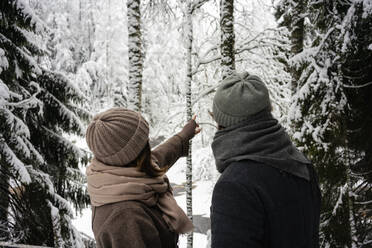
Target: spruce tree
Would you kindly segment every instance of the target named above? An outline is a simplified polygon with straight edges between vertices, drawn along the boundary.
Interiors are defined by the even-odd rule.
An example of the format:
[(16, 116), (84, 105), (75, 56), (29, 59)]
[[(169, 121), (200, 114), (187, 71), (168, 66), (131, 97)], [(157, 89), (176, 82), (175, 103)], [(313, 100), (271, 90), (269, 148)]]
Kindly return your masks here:
[[(286, 0), (282, 0), (277, 7), (275, 15), (279, 21), (279, 25), (287, 27), (289, 31), (289, 36), (291, 43), (291, 48), (289, 56), (292, 58), (303, 51), (305, 39), (305, 21), (304, 23), (307, 0), (300, 0), (296, 1)], [(303, 69), (303, 65), (297, 61), (293, 61), (289, 60), (287, 66), (288, 66), (288, 70), (291, 74), (292, 78), (291, 85), (292, 94), (296, 93), (297, 84), (300, 77)]]
[(79, 163), (85, 162), (87, 158), (86, 154), (65, 138), (64, 134), (73, 134), (82, 135), (84, 128), (80, 120), (89, 116), (77, 106), (85, 99), (70, 81), (63, 75), (52, 71), (47, 67), (41, 66), (44, 52), (37, 41), (44, 38), (47, 28), (25, 1), (5, 0), (0, 2), (0, 141), (0, 199), (0, 207), (1, 211), (0, 222), (0, 238), (7, 241), (38, 245), (44, 245), (58, 247), (82, 247), (81, 236), (71, 224), (73, 213), (70, 203), (77, 211), (88, 205), (88, 201), (83, 176), (78, 167)]
[[(370, 235), (371, 225), (369, 206), (371, 197), (369, 192), (371, 185), (368, 173), (371, 167), (370, 145), (366, 137), (370, 133), (371, 119), (371, 103), (367, 96), (370, 92), (371, 83), (371, 50), (367, 48), (371, 42), (371, 11), (366, 3), (359, 1), (351, 1), (347, 2), (335, 1), (320, 2), (316, 1), (308, 1), (302, 15), (308, 18), (308, 27), (304, 26), (304, 45), (303, 49), (289, 55), (288, 65), (295, 83), (290, 111), (290, 119), (292, 123), (292, 135), (295, 140), (313, 162), (318, 172), (322, 197), (320, 241), (323, 247), (367, 247), (371, 239)], [(290, 1), (282, 0), (278, 6), (277, 18), (291, 30), (300, 16), (290, 6), (302, 6), (303, 0)], [(295, 42), (292, 30), (292, 42)]]
[(347, 140), (351, 151), (353, 151), (354, 161), (350, 166), (350, 181), (354, 183), (353, 188), (352, 202), (353, 213), (355, 220), (355, 225), (354, 230), (356, 234), (354, 245), (358, 245), (361, 247), (368, 247), (372, 241), (372, 214), (371, 210), (372, 206), (372, 145), (368, 137), (372, 137), (372, 101), (371, 97), (372, 93), (372, 38), (371, 34), (372, 28), (372, 11), (368, 9), (367, 3), (356, 3), (349, 8), (348, 12), (353, 14), (349, 16), (350, 20), (342, 33), (344, 43), (341, 45), (342, 59), (341, 71), (343, 76), (343, 86), (348, 104), (346, 111)]

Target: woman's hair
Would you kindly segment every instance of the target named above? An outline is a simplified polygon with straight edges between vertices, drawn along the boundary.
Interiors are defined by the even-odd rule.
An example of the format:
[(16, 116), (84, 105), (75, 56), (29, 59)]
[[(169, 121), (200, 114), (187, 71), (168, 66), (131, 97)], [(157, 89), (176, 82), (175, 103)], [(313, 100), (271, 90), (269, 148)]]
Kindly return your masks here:
[(151, 157), (151, 149), (149, 143), (147, 143), (141, 152), (137, 157), (134, 162), (134, 164), (140, 171), (145, 172), (148, 176), (152, 177), (156, 177), (164, 175), (168, 169), (168, 167), (165, 167), (161, 168), (155, 165)]

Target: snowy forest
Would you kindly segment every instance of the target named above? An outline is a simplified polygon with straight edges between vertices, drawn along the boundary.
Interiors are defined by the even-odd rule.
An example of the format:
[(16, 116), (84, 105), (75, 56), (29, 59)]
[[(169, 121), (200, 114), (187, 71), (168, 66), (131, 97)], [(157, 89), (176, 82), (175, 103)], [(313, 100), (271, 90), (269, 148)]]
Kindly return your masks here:
[(372, 0), (104, 0), (0, 0), (0, 247), (17, 247), (21, 244), (48, 247), (96, 247), (91, 229), (90, 203), (87, 191), (85, 169), (92, 157), (85, 142), (85, 133), (88, 123), (96, 113), (115, 106), (124, 107), (141, 112), (150, 125), (150, 145), (154, 147), (181, 129), (195, 113), (203, 131), (193, 141), (187, 158), (179, 160), (167, 173), (174, 188), (176, 200), (193, 220), (196, 227), (194, 233), (180, 238), (179, 247), (210, 247), (209, 209), (213, 187), (219, 176), (215, 164), (210, 145), (216, 130), (216, 125), (211, 116), (213, 94), (221, 81), (233, 71), (246, 71), (263, 79), (269, 89), (274, 115), (285, 128), (298, 148), (311, 160), (318, 174), (322, 197), (320, 234), (320, 247), (372, 247)]

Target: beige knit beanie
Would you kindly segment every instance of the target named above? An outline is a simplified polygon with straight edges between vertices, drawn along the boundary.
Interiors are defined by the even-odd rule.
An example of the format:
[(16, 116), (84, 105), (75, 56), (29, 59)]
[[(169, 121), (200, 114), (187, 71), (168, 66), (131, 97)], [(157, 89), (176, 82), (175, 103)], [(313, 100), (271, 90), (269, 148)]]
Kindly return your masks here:
[(96, 159), (106, 164), (116, 166), (124, 166), (135, 160), (148, 141), (149, 137), (149, 128), (148, 124), (141, 114), (134, 111), (123, 108), (113, 108), (96, 115), (88, 126), (86, 134), (86, 140), (89, 147)]

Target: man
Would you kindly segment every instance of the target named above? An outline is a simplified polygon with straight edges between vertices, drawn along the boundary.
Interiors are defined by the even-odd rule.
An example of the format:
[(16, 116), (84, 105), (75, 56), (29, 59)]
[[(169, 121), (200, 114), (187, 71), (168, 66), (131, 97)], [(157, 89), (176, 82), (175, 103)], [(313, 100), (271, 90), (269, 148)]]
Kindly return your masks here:
[(311, 164), (302, 153), (297, 150), (283, 128), (271, 114), (271, 102), (269, 96), (268, 89), (259, 77), (245, 73), (232, 75), (223, 81), (217, 91), (213, 101), (213, 116), (219, 127), (213, 141), (212, 146), (218, 171), (222, 174), (215, 186), (213, 194), (211, 210), (212, 248), (307, 248), (319, 247), (319, 239), (318, 234), (320, 210), (320, 194), (316, 174)]

